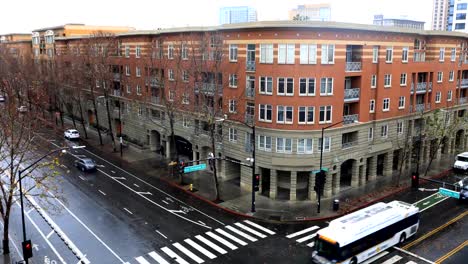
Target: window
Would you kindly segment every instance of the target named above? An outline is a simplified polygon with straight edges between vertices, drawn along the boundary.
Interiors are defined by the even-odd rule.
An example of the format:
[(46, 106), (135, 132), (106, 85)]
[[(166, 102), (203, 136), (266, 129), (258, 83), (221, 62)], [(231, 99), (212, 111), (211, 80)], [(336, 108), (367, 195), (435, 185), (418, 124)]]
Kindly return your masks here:
[(272, 107), (273, 106), (269, 105), (260, 104), (259, 107), (259, 121), (270, 122), (272, 121)]
[(321, 78), (320, 95), (333, 95), (333, 78), (327, 77), (323, 77), (325, 78)]
[(306, 106), (301, 106), (299, 107), (298, 108), (298, 123), (301, 124), (313, 124), (314, 122), (314, 110), (315, 110), (313, 106), (305, 107)]
[(186, 105), (190, 104), (189, 95), (188, 93), (183, 93), (182, 96), (182, 104)]
[(374, 135), (373, 127), (370, 127), (368, 130), (368, 141), (372, 141), (373, 139), (373, 133)]
[(283, 95), (292, 96), (294, 93), (294, 80), (293, 78), (289, 78), (279, 77), (278, 79), (277, 94), (279, 95)]
[(448, 91), (447, 96), (447, 101), (452, 101), (452, 91), (450, 91), (452, 90)]
[(402, 135), (403, 133), (403, 123), (402, 121), (398, 121), (397, 124), (397, 133), (398, 135)]
[(456, 15), (456, 19), (459, 20), (465, 20), (466, 18), (466, 13), (457, 13)]
[(173, 44), (169, 44), (168, 47), (168, 59), (173, 59), (174, 55), (174, 48)]
[(439, 61), (442, 62), (444, 61), (445, 55), (445, 48), (440, 48), (439, 53)]
[(141, 86), (139, 85), (137, 85), (136, 88), (137, 95), (141, 95)]
[(321, 64), (334, 64), (334, 51), (335, 47), (333, 44), (323, 45), (325, 44), (321, 45)]
[(300, 47), (300, 64), (316, 64), (317, 50), (317, 45), (315, 44), (301, 44)]
[(294, 64), (295, 54), (295, 44), (278, 44), (278, 64)]
[(384, 125), (382, 126), (381, 127), (381, 137), (383, 138), (387, 138), (388, 136), (388, 125)]
[(293, 107), (291, 106), (283, 106), (279, 105), (281, 106), (277, 106), (277, 123), (290, 124), (293, 122)]
[(130, 95), (131, 91), (131, 85), (127, 84), (126, 87), (127, 94), (128, 92)]
[(436, 92), (435, 101), (436, 103), (440, 103), (441, 101), (441, 92), (439, 91), (440, 92)]
[(465, 28), (465, 23), (456, 23), (455, 25), (455, 29), (458, 30), (466, 29)]
[(138, 45), (136, 45), (135, 50), (135, 56), (136, 58), (140, 58), (141, 54), (141, 47)]
[(190, 126), (190, 118), (188, 118), (184, 116), (182, 120), (183, 127), (185, 128), (189, 128)]
[(383, 111), (389, 111), (390, 109), (390, 98), (385, 98), (383, 101)]
[(377, 75), (372, 75), (371, 80), (371, 88), (376, 88), (377, 80)]
[(169, 101), (173, 101), (175, 97), (175, 91), (169, 91)]
[(138, 116), (142, 116), (143, 114), (143, 108), (140, 106), (138, 106)]
[(229, 77), (229, 87), (236, 88), (237, 88), (238, 81), (237, 74), (230, 74)]
[(237, 62), (238, 52), (238, 45), (236, 44), (230, 44), (229, 47), (229, 61), (233, 62)]
[(393, 59), (393, 47), (387, 47), (386, 50), (386, 63), (392, 63)]
[(259, 137), (259, 141), (258, 146), (259, 150), (270, 151), (271, 151), (272, 139), (270, 136), (266, 136), (260, 135)]
[(238, 133), (237, 135), (237, 129), (231, 128), (229, 128), (229, 141), (232, 142), (237, 142), (238, 136), (237, 137)]
[(127, 76), (130, 76), (131, 72), (130, 74), (130, 68), (127, 64), (125, 67), (125, 71)]
[(183, 43), (182, 42), (181, 49), (181, 56), (183, 60), (187, 60), (188, 58), (188, 48), (187, 44)]
[(405, 107), (405, 98), (404, 96), (400, 96), (399, 99), (398, 108), (400, 109), (404, 109)]
[(451, 51), (451, 60), (452, 62), (456, 61), (456, 48), (452, 48)]
[(189, 75), (187, 70), (183, 70), (182, 75), (182, 79), (184, 82), (188, 82), (189, 80)]
[(279, 153), (291, 153), (292, 151), (292, 139), (288, 138), (277, 138), (276, 147), (276, 151)]
[(137, 77), (141, 77), (141, 68), (140, 67), (136, 67), (136, 75)]
[(372, 62), (374, 63), (378, 63), (378, 59), (379, 47), (377, 46), (373, 46), (373, 53)]
[(384, 87), (391, 87), (391, 74), (385, 74), (384, 77)]
[(299, 95), (302, 96), (314, 96), (315, 94), (315, 78), (300, 78), (299, 81), (300, 86)]
[(260, 89), (259, 93), (262, 94), (267, 94), (271, 95), (272, 94), (272, 90), (273, 86), (272, 77), (260, 77), (260, 85), (259, 89)]
[(260, 63), (273, 63), (273, 44), (260, 44)]
[(127, 45), (125, 45), (125, 57), (128, 58), (130, 57), (130, 47)]
[(400, 86), (406, 86), (407, 82), (407, 74), (405, 73), (401, 73), (400, 78)]
[(457, 10), (467, 10), (467, 6), (468, 4), (466, 3), (459, 3), (461, 4), (457, 4)]
[(438, 72), (437, 77), (437, 82), (439, 83), (443, 81), (443, 72)]
[(168, 76), (169, 80), (174, 81), (175, 80), (174, 73), (173, 69), (169, 69), (168, 72)]
[(403, 63), (407, 63), (408, 61), (408, 54), (409, 48), (407, 47), (403, 47), (402, 52), (402, 61)]
[(331, 123), (332, 117), (332, 106), (320, 106), (319, 117), (319, 123)]
[(237, 111), (237, 100), (231, 100), (233, 99), (229, 100), (229, 112), (232, 113), (236, 113)]
[(300, 154), (311, 154), (313, 151), (313, 139), (309, 139), (297, 139), (297, 153)]
[(450, 71), (449, 72), (449, 81), (452, 82), (454, 81), (454, 71), (452, 70)]
[(331, 140), (331, 138), (329, 137), (324, 137), (324, 141), (322, 145), (322, 138), (319, 138), (318, 141), (318, 151), (322, 151), (322, 146), (323, 148), (323, 152), (330, 152)]
[(369, 111), (370, 113), (374, 113), (375, 111), (375, 99), (371, 99), (370, 102), (370, 107)]

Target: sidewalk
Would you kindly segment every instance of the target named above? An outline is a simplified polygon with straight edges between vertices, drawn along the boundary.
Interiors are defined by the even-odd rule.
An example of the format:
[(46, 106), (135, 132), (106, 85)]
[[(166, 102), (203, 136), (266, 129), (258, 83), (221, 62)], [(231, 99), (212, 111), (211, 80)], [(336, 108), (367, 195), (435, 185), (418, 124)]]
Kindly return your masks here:
[[(400, 186), (396, 187), (395, 180), (398, 172), (394, 171), (392, 177), (379, 177), (363, 186), (349, 188), (334, 196), (321, 199), (321, 213), (317, 214), (317, 202), (308, 200), (300, 201), (274, 200), (256, 193), (256, 213), (250, 213), (251, 207), (251, 192), (242, 190), (237, 182), (231, 181), (219, 181), (220, 198), (223, 202), (216, 204), (212, 202), (216, 199), (213, 175), (210, 171), (198, 172), (184, 175), (184, 184), (193, 184), (194, 192), (188, 191), (189, 185), (181, 186), (179, 177), (171, 177), (170, 169), (167, 165), (170, 161), (158, 154), (147, 149), (142, 151), (131, 145), (123, 149), (123, 157), (120, 157), (119, 144), (117, 144), (117, 152), (114, 152), (108, 135), (102, 133), (104, 146), (100, 146), (97, 131), (91, 128), (87, 130), (89, 139), (85, 140), (84, 144), (97, 151), (97, 154), (109, 159), (118, 165), (125, 167), (130, 166), (146, 177), (156, 177), (197, 197), (216, 206), (237, 214), (268, 220), (285, 221), (295, 221), (332, 218), (368, 205), (391, 195), (407, 189), (410, 184), (410, 170), (403, 172), (400, 181)], [(440, 160), (434, 160), (427, 177), (440, 177), (450, 172), (453, 160), (453, 155), (443, 155)], [(331, 210), (334, 199), (340, 200), (340, 209), (336, 211)], [(71, 128), (71, 120), (66, 120), (66, 126)], [(79, 125), (80, 134), (84, 136)], [(423, 174), (423, 168), (420, 173)]]

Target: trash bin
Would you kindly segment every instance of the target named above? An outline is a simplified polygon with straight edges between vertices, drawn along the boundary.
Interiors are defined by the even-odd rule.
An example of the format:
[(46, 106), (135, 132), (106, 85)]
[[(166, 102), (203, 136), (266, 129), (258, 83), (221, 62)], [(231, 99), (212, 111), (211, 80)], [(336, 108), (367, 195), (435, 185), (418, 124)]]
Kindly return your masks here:
[(339, 201), (340, 200), (336, 199), (333, 201), (333, 211), (338, 211), (339, 209)]

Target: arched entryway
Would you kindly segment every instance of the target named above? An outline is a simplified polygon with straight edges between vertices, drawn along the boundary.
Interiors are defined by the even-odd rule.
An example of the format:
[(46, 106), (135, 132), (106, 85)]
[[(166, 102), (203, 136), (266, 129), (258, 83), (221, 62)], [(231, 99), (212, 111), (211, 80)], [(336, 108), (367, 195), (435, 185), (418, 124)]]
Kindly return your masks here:
[(160, 137), (161, 137), (160, 133), (156, 130), (151, 130), (150, 133), (150, 149), (151, 151), (155, 151), (160, 152), (161, 150), (161, 141)]
[(357, 164), (356, 165), (356, 160), (352, 159), (348, 159), (350, 160), (347, 160), (341, 164), (340, 173), (340, 189), (344, 188), (351, 187), (351, 184), (353, 175), (353, 169)]
[(175, 138), (175, 146), (180, 157), (181, 156), (182, 156), (190, 160), (193, 160), (193, 156), (192, 143), (187, 140), (184, 138), (176, 135)]

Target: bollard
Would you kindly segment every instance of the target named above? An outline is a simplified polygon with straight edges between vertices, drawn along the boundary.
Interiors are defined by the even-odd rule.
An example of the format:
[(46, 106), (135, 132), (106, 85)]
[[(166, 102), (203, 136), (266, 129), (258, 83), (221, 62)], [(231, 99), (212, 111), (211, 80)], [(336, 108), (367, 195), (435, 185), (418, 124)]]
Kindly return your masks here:
[(193, 191), (193, 184), (190, 184), (189, 187), (189, 189), (192, 193)]

